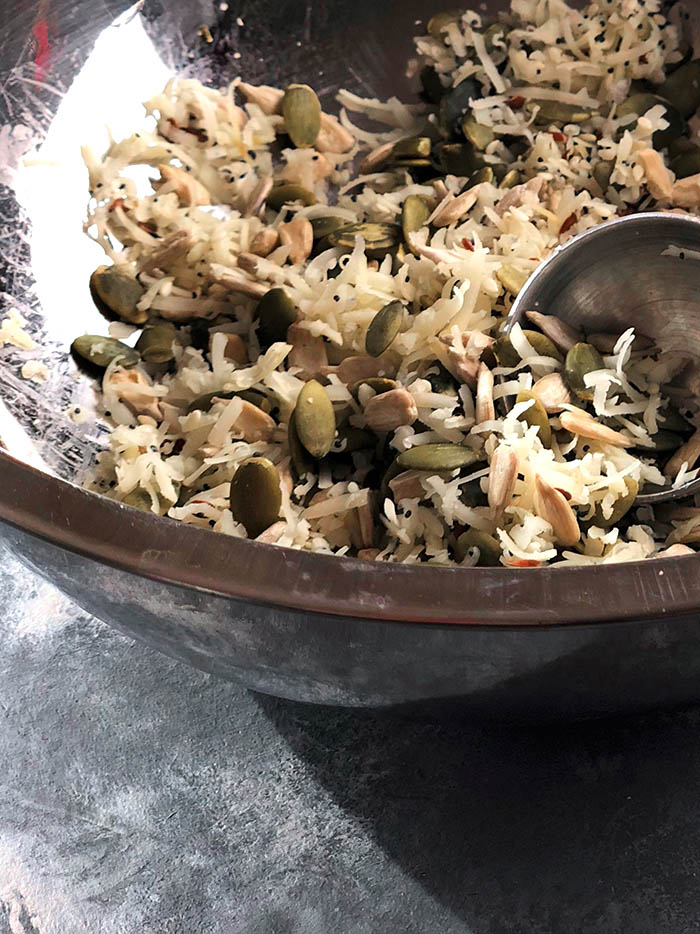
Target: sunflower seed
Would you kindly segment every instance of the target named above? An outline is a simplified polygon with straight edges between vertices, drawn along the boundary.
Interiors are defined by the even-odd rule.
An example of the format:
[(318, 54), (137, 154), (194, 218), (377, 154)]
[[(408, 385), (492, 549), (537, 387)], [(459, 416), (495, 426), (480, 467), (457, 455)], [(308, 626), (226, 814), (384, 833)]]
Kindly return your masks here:
[(273, 87), (264, 85), (256, 86), (241, 82), (236, 87), (244, 96), (248, 102), (256, 104), (268, 116), (282, 113), (282, 106), (284, 95), (284, 91)]
[(539, 475), (535, 475), (535, 511), (550, 524), (556, 541), (561, 545), (567, 547), (573, 546), (580, 540), (581, 534), (576, 515), (564, 496), (559, 490), (554, 488)]
[(281, 490), (279, 476), (276, 468), (271, 461), (263, 457), (252, 457), (240, 463), (231, 481), (230, 506), (233, 518), (244, 526), (249, 537), (256, 538), (277, 521), (281, 506)]
[(578, 409), (561, 412), (560, 421), (562, 428), (580, 437), (624, 448), (634, 447), (635, 442), (619, 432), (604, 425), (597, 421), (585, 411)]
[(654, 149), (648, 148), (636, 153), (636, 160), (643, 168), (647, 186), (652, 197), (658, 201), (670, 201), (673, 193), (673, 182), (672, 177), (664, 162), (662, 155)]
[(392, 431), (401, 426), (412, 424), (418, 416), (418, 411), (412, 396), (406, 389), (398, 388), (375, 396), (368, 400), (364, 408), (364, 415), (367, 426), (374, 431)]
[(482, 361), (479, 365), (478, 371), (475, 408), (476, 424), (495, 419), (495, 413), (493, 393), (494, 387), (494, 377), (492, 372)]
[(683, 444), (669, 460), (664, 468), (664, 474), (668, 477), (674, 478), (677, 474), (685, 462), (688, 470), (693, 469), (700, 456), (700, 430), (697, 430), (685, 444)]
[(557, 413), (562, 411), (564, 406), (571, 403), (571, 397), (560, 373), (555, 372), (544, 376), (537, 380), (532, 387), (531, 393), (537, 398), (548, 413)]
[(289, 260), (293, 265), (303, 263), (310, 255), (313, 245), (313, 229), (311, 224), (306, 218), (296, 217), (288, 222), (281, 224), (279, 228), (279, 236), (281, 244), (290, 247)]
[(404, 499), (422, 499), (426, 495), (421, 482), (424, 473), (417, 470), (405, 470), (397, 475), (389, 481), (389, 487), (392, 493), (394, 501), (397, 503)]
[(159, 170), (161, 177), (161, 184), (157, 184), (158, 190), (170, 190), (175, 192), (183, 206), (204, 206), (212, 204), (208, 190), (188, 172), (168, 164), (162, 164), (155, 167)]
[(258, 232), (253, 238), (250, 244), (249, 251), (253, 254), (260, 257), (266, 257), (276, 248), (279, 242), (279, 234), (277, 230), (273, 228), (267, 227)]
[(317, 95), (309, 86), (301, 84), (294, 84), (287, 87), (285, 91), (282, 103), (282, 109), (287, 133), (297, 148), (307, 148), (313, 146), (321, 128), (321, 108)]
[(315, 378), (320, 375), (322, 370), (328, 363), (325, 341), (322, 336), (314, 336), (308, 329), (297, 323), (293, 323), (288, 327), (286, 339), (292, 346), (288, 359), (289, 366), (300, 367), (299, 379), (307, 380)]
[(525, 316), (548, 337), (561, 350), (566, 353), (577, 343), (583, 341), (583, 334), (560, 319), (554, 316), (546, 315), (536, 311), (528, 311)]
[(518, 470), (518, 455), (513, 449), (500, 444), (492, 456), (489, 469), (488, 502), (496, 517), (500, 516), (509, 504), (514, 492)]
[(370, 152), (361, 162), (359, 166), (359, 175), (369, 174), (381, 168), (387, 163), (391, 156), (394, 146), (394, 142), (389, 142), (380, 145)]
[(315, 148), (320, 152), (345, 153), (352, 149), (355, 143), (353, 136), (340, 123), (334, 116), (321, 112), (320, 123), (320, 129), (315, 142)]

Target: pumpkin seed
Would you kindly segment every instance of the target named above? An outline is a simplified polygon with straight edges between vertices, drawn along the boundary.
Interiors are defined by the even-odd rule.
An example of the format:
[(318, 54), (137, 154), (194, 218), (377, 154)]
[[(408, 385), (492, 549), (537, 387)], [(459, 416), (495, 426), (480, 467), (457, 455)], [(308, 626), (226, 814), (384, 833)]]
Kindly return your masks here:
[(670, 159), (674, 159), (679, 155), (683, 153), (695, 151), (698, 147), (698, 145), (686, 137), (682, 136), (675, 139), (669, 144), (668, 151)]
[(677, 178), (682, 179), (693, 175), (700, 174), (700, 147), (696, 147), (692, 150), (689, 150), (678, 155), (670, 161), (670, 167), (675, 174)]
[(625, 476), (624, 482), (627, 489), (627, 493), (617, 499), (613, 505), (611, 514), (607, 519), (603, 516), (601, 504), (597, 502), (593, 517), (590, 521), (594, 525), (601, 528), (606, 528), (616, 525), (629, 511), (633, 506), (639, 491), (639, 484), (631, 476)]
[[(646, 92), (631, 95), (620, 104), (617, 111), (617, 117), (623, 117), (633, 113), (642, 116), (650, 109), (660, 104), (667, 108), (663, 118), (668, 121), (669, 125), (666, 129), (656, 131), (651, 139), (655, 149), (660, 150), (669, 145), (672, 141), (686, 132), (686, 126), (682, 114), (664, 97)], [(631, 129), (628, 125), (625, 129)]]
[(380, 259), (388, 252), (396, 248), (402, 239), (402, 231), (398, 225), (387, 223), (354, 223), (340, 228), (328, 235), (328, 240), (333, 246), (348, 250), (352, 250), (358, 237), (362, 237), (365, 242), (365, 253), (369, 259)]
[(146, 325), (135, 346), (145, 361), (151, 363), (164, 363), (169, 362), (174, 359), (173, 343), (177, 338), (177, 328), (170, 322), (162, 321)]
[(346, 426), (340, 430), (338, 436), (334, 441), (330, 453), (334, 453), (349, 454), (357, 451), (375, 447), (376, 445), (376, 436), (370, 431), (352, 426)]
[(308, 474), (317, 472), (316, 462), (301, 443), (296, 426), (296, 420), (295, 411), (292, 411), (289, 418), (288, 425), (288, 444), (292, 466), (298, 479)]
[(299, 394), (295, 410), (295, 425), (299, 440), (304, 447), (313, 457), (318, 458), (324, 457), (330, 450), (335, 436), (336, 426), (335, 416), (332, 404), (323, 386), (317, 380), (310, 380), (304, 386)]
[[(537, 355), (551, 357), (558, 361), (562, 362), (562, 357), (556, 345), (545, 335), (536, 331), (523, 329), (522, 333), (527, 339)], [(503, 335), (497, 339), (492, 348), (499, 365), (505, 367), (515, 367), (520, 363), (521, 357), (513, 346), (509, 336)]]
[(113, 338), (94, 335), (82, 335), (74, 340), (71, 346), (73, 353), (87, 363), (104, 370), (111, 363), (118, 359), (122, 367), (132, 367), (140, 361), (140, 355), (138, 351)]
[[(653, 435), (650, 436), (654, 446), (653, 450), (656, 452), (669, 452), (677, 450), (683, 443), (683, 438), (673, 432), (666, 429), (660, 429)], [(644, 448), (648, 451), (650, 449)]]
[(266, 293), (257, 305), (257, 312), (259, 323), (258, 334), (262, 342), (268, 345), (280, 341), (286, 341), (288, 327), (296, 321), (298, 312), (293, 301), (283, 288), (273, 288)]
[(266, 201), (267, 206), (275, 210), (279, 210), (286, 204), (297, 202), (302, 202), (306, 207), (316, 203), (316, 197), (312, 192), (300, 185), (293, 183), (282, 183), (274, 186), (271, 190)]
[(494, 177), (494, 170), (489, 166), (484, 166), (471, 175), (464, 189), (466, 191), (480, 184), (487, 183), (493, 183)]
[(470, 143), (445, 143), (436, 149), (437, 166), (441, 169), (444, 174), (451, 174), (460, 177), (468, 177), (481, 167), (481, 160)]
[(546, 410), (536, 395), (529, 391), (523, 390), (516, 396), (516, 404), (533, 400), (533, 405), (519, 416), (520, 420), (526, 422), (528, 425), (537, 427), (540, 440), (544, 447), (550, 448), (551, 444), (551, 428)]
[(307, 148), (313, 146), (320, 131), (321, 125), (321, 108), (317, 95), (309, 86), (301, 84), (293, 84), (286, 89), (282, 103), (282, 109), (286, 131), (296, 148)]
[(437, 362), (430, 366), (430, 370), (437, 370), (437, 372), (428, 374), (424, 377), (430, 383), (432, 391), (438, 393), (446, 393), (455, 394), (460, 385), (446, 368), (441, 363)]
[(507, 190), (514, 188), (520, 181), (520, 172), (515, 169), (507, 171), (500, 181), (498, 186), (500, 189)]
[(502, 23), (494, 23), (485, 30), (482, 35), (484, 43), (487, 53), (493, 57), (494, 53), (501, 52), (505, 58), (506, 53), (506, 49), (495, 43), (503, 41), (507, 33), (506, 29)]
[(476, 150), (483, 151), (495, 140), (495, 132), (489, 127), (477, 122), (471, 114), (467, 114), (462, 119), (461, 124), (461, 128), (465, 138), (473, 145)]
[(449, 471), (469, 466), (483, 459), (483, 454), (470, 448), (458, 444), (442, 443), (418, 445), (400, 453), (396, 459), (396, 463), (403, 469), (412, 469), (430, 471)]
[(230, 499), (230, 507), (233, 518), (244, 526), (249, 537), (256, 538), (278, 519), (282, 501), (280, 479), (277, 469), (271, 461), (263, 457), (252, 457), (241, 462), (236, 471), (231, 482)]
[(700, 106), (700, 60), (696, 59), (681, 66), (667, 78), (665, 82), (658, 88), (658, 93), (670, 103), (685, 119), (693, 116)]
[(615, 165), (614, 160), (604, 161), (600, 160), (593, 166), (592, 173), (593, 177), (601, 189), (604, 194), (610, 185), (610, 181)]
[(214, 399), (218, 399), (229, 400), (237, 396), (246, 401), (256, 406), (266, 413), (270, 415), (273, 406), (269, 398), (262, 393), (252, 390), (228, 391), (215, 391), (204, 394), (197, 397), (188, 405), (187, 413), (197, 410), (207, 412), (211, 407)]
[(674, 409), (662, 410), (659, 414), (659, 423), (665, 431), (677, 432), (681, 434), (692, 433), (695, 429), (689, 422)]
[(532, 109), (536, 106), (540, 107), (534, 121), (536, 125), (563, 124), (581, 124), (592, 117), (592, 112), (577, 106), (556, 101), (544, 100), (531, 100), (528, 105), (528, 109)]
[(456, 138), (461, 132), (461, 120), (464, 114), (470, 110), (472, 99), (482, 98), (481, 86), (472, 78), (467, 78), (455, 87), (449, 89), (443, 96), (440, 101), (438, 116), (438, 124), (441, 132), (446, 139)]
[(373, 318), (366, 333), (365, 342), (366, 353), (374, 357), (378, 357), (386, 351), (400, 331), (404, 316), (404, 305), (399, 301), (392, 301), (383, 307)]
[(115, 266), (100, 266), (92, 274), (90, 278), (90, 289), (93, 299), (100, 310), (117, 316), (128, 323), (139, 325), (144, 323), (148, 318), (148, 312), (140, 310), (136, 307), (144, 294), (144, 289), (137, 280)]
[(309, 219), (313, 230), (313, 236), (315, 241), (319, 241), (325, 238), (331, 233), (347, 225), (347, 221), (337, 216), (330, 215)]
[(431, 140), (427, 137), (412, 137), (399, 140), (394, 144), (391, 154), (391, 161), (394, 162), (402, 160), (428, 160), (431, 154)]
[(587, 374), (605, 368), (605, 364), (598, 350), (590, 344), (581, 342), (575, 345), (567, 354), (564, 366), (564, 374), (569, 387), (580, 400), (593, 401), (594, 391), (592, 387), (587, 387), (584, 379)]
[(410, 234), (419, 230), (426, 224), (431, 212), (427, 202), (421, 197), (417, 195), (409, 195), (404, 201), (402, 206), (401, 223), (404, 241), (414, 255), (418, 255), (417, 251), (411, 246), (410, 239)]
[(421, 69), (420, 76), (420, 80), (423, 91), (425, 95), (431, 103), (438, 104), (448, 89), (443, 85), (435, 68), (428, 65)]
[(457, 22), (461, 17), (463, 11), (454, 9), (453, 10), (443, 11), (437, 13), (432, 16), (428, 22), (427, 27), (428, 34), (433, 38), (438, 40), (442, 39), (442, 32), (450, 25)]
[(458, 537), (455, 547), (455, 556), (459, 562), (463, 561), (469, 550), (475, 547), (479, 549), (479, 554), (476, 565), (482, 567), (500, 567), (501, 548), (499, 543), (492, 535), (474, 528), (470, 528)]
[(505, 264), (496, 271), (496, 276), (506, 290), (516, 297), (529, 277), (529, 274), (521, 271), (510, 265)]
[(365, 385), (372, 389), (377, 394), (381, 394), (399, 388), (395, 380), (383, 377), (368, 377), (370, 378), (361, 379), (350, 385), (348, 388), (353, 397), (357, 399), (360, 387)]

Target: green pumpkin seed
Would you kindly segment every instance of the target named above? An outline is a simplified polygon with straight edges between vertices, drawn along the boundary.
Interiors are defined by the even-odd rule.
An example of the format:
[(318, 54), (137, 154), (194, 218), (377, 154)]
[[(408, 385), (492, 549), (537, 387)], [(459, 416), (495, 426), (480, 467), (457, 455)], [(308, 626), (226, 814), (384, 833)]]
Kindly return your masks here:
[(350, 454), (357, 451), (376, 447), (376, 437), (371, 431), (350, 426), (346, 426), (340, 430), (338, 436), (334, 441), (330, 453)]
[[(492, 57), (496, 53), (502, 53), (505, 58), (507, 53), (506, 49), (499, 44), (507, 36), (507, 31), (503, 24), (499, 23), (494, 23), (485, 30), (482, 35), (487, 53)], [(498, 61), (496, 64), (500, 64)], [(499, 45), (496, 44), (498, 41)]]
[(420, 81), (424, 93), (430, 102), (437, 105), (448, 89), (442, 83), (436, 69), (432, 66), (425, 66), (420, 73)]
[(564, 376), (569, 387), (579, 399), (586, 401), (593, 401), (594, 389), (587, 387), (584, 379), (587, 374), (605, 368), (603, 358), (595, 347), (586, 343), (576, 343), (567, 354), (564, 367)]
[(506, 172), (506, 173), (499, 182), (499, 189), (508, 190), (513, 188), (520, 183), (520, 171), (513, 169)]
[(427, 137), (412, 137), (396, 141), (394, 145), (391, 154), (391, 161), (404, 160), (416, 160), (414, 159), (426, 160), (430, 158), (431, 152), (431, 140)]
[(263, 457), (252, 457), (240, 463), (231, 481), (230, 506), (233, 518), (244, 526), (249, 537), (256, 538), (278, 519), (282, 503), (280, 479), (277, 469), (271, 461)]
[(94, 335), (82, 335), (74, 340), (71, 346), (72, 352), (88, 364), (105, 370), (109, 364), (118, 359), (121, 366), (126, 367), (131, 367), (137, 364), (141, 359), (138, 351), (113, 338)]
[(347, 225), (347, 221), (337, 216), (330, 215), (309, 219), (313, 230), (313, 236), (315, 241), (319, 241), (325, 238), (334, 231), (339, 229)]
[(516, 297), (529, 277), (529, 274), (521, 271), (510, 265), (505, 264), (496, 271), (496, 276), (507, 291)]
[(540, 440), (545, 448), (551, 447), (551, 428), (546, 410), (538, 398), (531, 391), (523, 390), (516, 396), (516, 404), (532, 401), (533, 405), (519, 416), (520, 420), (526, 422), (528, 425), (537, 427)]
[(311, 456), (302, 444), (299, 438), (296, 424), (295, 411), (290, 414), (288, 425), (288, 444), (292, 466), (293, 466), (297, 478), (302, 478), (307, 474), (316, 472), (316, 461)]
[(286, 89), (282, 103), (282, 109), (286, 131), (296, 148), (307, 148), (313, 146), (319, 133), (321, 125), (321, 107), (317, 95), (309, 86), (301, 84), (293, 84)]
[[(631, 95), (620, 104), (616, 113), (618, 118), (634, 114), (641, 117), (650, 109), (660, 104), (667, 108), (663, 118), (669, 122), (669, 126), (665, 129), (656, 131), (652, 138), (652, 143), (657, 150), (663, 149), (686, 132), (686, 124), (681, 113), (664, 97), (646, 92)], [(631, 129), (628, 125), (625, 129)]]
[(313, 457), (318, 458), (324, 457), (330, 450), (335, 436), (336, 426), (335, 416), (332, 404), (323, 386), (315, 380), (310, 380), (304, 386), (299, 394), (295, 410), (295, 425), (299, 440), (304, 447)]
[(462, 10), (451, 10), (439, 12), (433, 15), (428, 22), (427, 27), (427, 32), (432, 38), (441, 40), (443, 31), (450, 25), (457, 22), (461, 18)]
[(464, 189), (465, 191), (483, 183), (493, 183), (494, 179), (494, 170), (489, 166), (485, 166), (473, 173), (473, 174), (469, 179), (467, 184)]
[(316, 203), (316, 197), (312, 192), (300, 185), (292, 183), (283, 183), (273, 187), (266, 200), (267, 206), (275, 210), (279, 210), (286, 204), (290, 204), (296, 202), (300, 202), (306, 206), (312, 205)]
[(437, 164), (444, 174), (450, 174), (460, 177), (469, 177), (481, 167), (481, 160), (471, 144), (448, 143), (442, 145), (436, 150)]
[(146, 325), (135, 346), (145, 361), (151, 363), (167, 363), (174, 359), (173, 343), (177, 338), (177, 330), (174, 324), (162, 321)]
[(591, 524), (601, 528), (607, 528), (616, 525), (629, 511), (633, 506), (639, 491), (639, 486), (636, 480), (628, 476), (623, 479), (628, 492), (617, 499), (613, 505), (610, 517), (606, 519), (603, 515), (600, 502), (596, 505)]
[(90, 278), (90, 291), (97, 306), (103, 313), (112, 314), (129, 323), (139, 325), (148, 320), (148, 312), (140, 310), (136, 307), (144, 294), (144, 289), (136, 279), (114, 266), (100, 266), (92, 274)]
[(671, 160), (670, 167), (675, 174), (677, 178), (682, 179), (693, 175), (700, 174), (700, 146), (679, 154)]
[[(505, 367), (515, 367), (520, 363), (521, 357), (513, 346), (509, 336), (504, 335), (499, 337), (491, 348), (499, 365)], [(537, 355), (551, 357), (558, 361), (562, 361), (561, 353), (553, 342), (545, 335), (536, 331), (523, 329), (522, 333), (527, 339)]]
[(407, 254), (404, 244), (400, 243), (393, 254), (392, 263), (392, 274), (396, 276), (403, 265), (404, 265)]
[(402, 239), (402, 231), (398, 225), (387, 223), (354, 223), (343, 227), (333, 232), (327, 237), (332, 246), (348, 250), (353, 249), (358, 237), (362, 237), (365, 242), (365, 253), (369, 259), (380, 259), (388, 252), (396, 248)]
[(401, 216), (401, 223), (404, 241), (414, 254), (418, 255), (417, 251), (411, 246), (410, 239), (410, 234), (419, 230), (426, 224), (431, 212), (427, 202), (421, 197), (417, 195), (410, 195), (403, 201)]
[(438, 124), (441, 132), (446, 139), (452, 139), (458, 137), (461, 132), (461, 122), (463, 115), (471, 109), (471, 100), (482, 97), (481, 86), (472, 78), (467, 78), (455, 87), (448, 89), (440, 101), (438, 116)]
[(700, 107), (700, 60), (696, 59), (680, 66), (658, 89), (658, 93), (669, 102), (684, 118), (691, 118)]
[(594, 164), (592, 171), (593, 177), (601, 189), (604, 194), (610, 185), (610, 181), (615, 165), (614, 160), (602, 161), (602, 160)]
[(501, 547), (496, 538), (485, 532), (472, 528), (459, 535), (455, 547), (455, 556), (460, 563), (464, 560), (469, 550), (475, 547), (479, 549), (479, 554), (476, 566), (485, 567), (500, 567)]
[(201, 411), (208, 412), (212, 405), (214, 399), (229, 400), (235, 397), (239, 397), (245, 401), (249, 402), (268, 414), (272, 411), (272, 404), (267, 396), (255, 390), (225, 391), (220, 390), (201, 395), (195, 398), (187, 407), (187, 413), (194, 411)]
[(664, 410), (659, 413), (659, 423), (663, 430), (684, 434), (692, 433), (695, 429), (678, 411), (672, 409), (670, 410)]
[(382, 377), (370, 377), (356, 381), (347, 388), (356, 400), (357, 399), (360, 387), (365, 385), (372, 389), (377, 394), (381, 394), (398, 388), (397, 382), (393, 379)]
[(552, 124), (580, 124), (591, 118), (592, 112), (577, 106), (549, 100), (531, 100), (528, 104), (528, 110), (538, 105), (539, 109), (535, 119), (535, 124), (540, 126)]
[[(654, 445), (653, 451), (658, 452), (669, 452), (677, 450), (683, 443), (683, 438), (679, 435), (666, 429), (661, 429), (650, 437)], [(650, 449), (644, 448), (648, 451)]]
[(441, 363), (437, 362), (431, 365), (430, 370), (436, 370), (437, 372), (430, 372), (423, 377), (430, 383), (432, 391), (438, 393), (446, 393), (455, 394), (460, 384)]
[(366, 351), (370, 356), (378, 357), (385, 352), (399, 333), (404, 317), (404, 305), (399, 301), (392, 301), (383, 307), (372, 320), (366, 333), (365, 342)]
[(273, 288), (265, 294), (258, 304), (257, 311), (259, 323), (258, 334), (261, 341), (268, 345), (280, 341), (286, 341), (288, 328), (296, 321), (298, 312), (294, 302), (283, 288)]
[(461, 125), (462, 131), (467, 141), (471, 143), (477, 151), (484, 151), (496, 138), (493, 130), (489, 127), (479, 123), (469, 113), (462, 118)]
[(482, 453), (458, 444), (442, 443), (433, 443), (413, 447), (399, 454), (396, 459), (397, 465), (403, 469), (412, 469), (428, 471), (449, 471), (470, 466), (484, 458)]
[(696, 151), (699, 147), (696, 143), (686, 137), (682, 136), (675, 139), (669, 144), (668, 151), (670, 159), (674, 159), (678, 156), (683, 153)]

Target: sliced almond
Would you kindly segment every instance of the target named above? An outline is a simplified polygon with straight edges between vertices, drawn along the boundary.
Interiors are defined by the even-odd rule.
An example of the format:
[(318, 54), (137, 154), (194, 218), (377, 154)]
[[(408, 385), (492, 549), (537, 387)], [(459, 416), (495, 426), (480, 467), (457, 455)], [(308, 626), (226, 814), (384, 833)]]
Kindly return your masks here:
[(475, 413), (477, 425), (495, 418), (495, 411), (493, 394), (494, 388), (494, 377), (492, 372), (482, 361), (478, 368), (477, 384), (475, 404)]
[(146, 259), (142, 267), (143, 271), (151, 273), (158, 269), (165, 270), (187, 254), (194, 244), (194, 239), (190, 231), (180, 230), (164, 238), (156, 248)]
[(392, 431), (401, 426), (411, 424), (418, 418), (418, 411), (412, 396), (406, 389), (396, 389), (373, 396), (365, 405), (364, 414), (367, 426), (375, 431)]
[(635, 442), (621, 433), (602, 424), (582, 410), (578, 409), (561, 412), (560, 421), (562, 428), (581, 437), (625, 448), (634, 447)]
[(300, 379), (307, 381), (319, 376), (328, 363), (326, 347), (323, 337), (312, 335), (309, 330), (298, 323), (294, 323), (288, 327), (287, 340), (292, 346), (288, 359), (289, 366), (301, 367), (301, 371), (298, 375)]
[(248, 352), (246, 343), (238, 334), (230, 333), (225, 334), (226, 344), (224, 348), (224, 357), (230, 359), (239, 364), (244, 366), (248, 361)]
[(346, 385), (350, 385), (364, 379), (386, 375), (387, 364), (378, 358), (367, 355), (353, 355), (346, 358), (338, 365), (322, 367), (322, 375), (326, 376), (334, 374)]
[(279, 242), (279, 234), (277, 230), (273, 228), (267, 227), (259, 231), (253, 238), (250, 244), (249, 251), (250, 253), (260, 257), (267, 257), (277, 246)]
[(269, 290), (269, 284), (260, 283), (252, 279), (241, 270), (233, 269), (218, 263), (212, 263), (209, 268), (212, 280), (230, 291), (258, 299), (262, 298)]
[(116, 390), (117, 396), (134, 414), (150, 416), (160, 423), (162, 414), (157, 398), (149, 391), (151, 384), (147, 376), (138, 369), (125, 369), (117, 367), (108, 378), (110, 387)]
[(560, 373), (554, 372), (541, 377), (533, 385), (531, 391), (542, 404), (549, 414), (561, 412), (564, 406), (571, 403), (571, 395)]
[(313, 249), (313, 228), (310, 222), (305, 218), (297, 217), (279, 226), (279, 236), (281, 244), (290, 246), (289, 259), (293, 266), (302, 263), (307, 259)]
[(174, 191), (183, 206), (211, 205), (211, 200), (208, 190), (189, 173), (184, 170), (168, 164), (162, 164), (157, 166), (161, 176), (161, 184), (157, 185), (159, 192)]
[(654, 149), (649, 148), (639, 151), (636, 155), (637, 161), (643, 168), (648, 189), (653, 198), (659, 201), (671, 201), (674, 188), (671, 174), (665, 165), (661, 154)]
[(495, 451), (491, 459), (489, 470), (488, 501), (496, 516), (500, 516), (509, 504), (513, 494), (517, 478), (518, 466), (518, 457), (515, 451), (501, 444)]
[(560, 544), (566, 547), (570, 547), (576, 544), (580, 539), (581, 534), (576, 515), (564, 496), (559, 490), (554, 488), (540, 476), (535, 475), (535, 510), (552, 528), (555, 540)]
[(425, 493), (420, 479), (425, 476), (425, 472), (414, 470), (406, 470), (394, 477), (388, 484), (392, 492), (395, 501), (398, 502), (403, 499), (420, 499), (424, 497)]
[(460, 221), (477, 202), (480, 187), (478, 185), (456, 197), (450, 193), (442, 200), (429, 219), (430, 223), (438, 227), (445, 227)]
[(322, 112), (321, 117), (321, 128), (315, 142), (315, 148), (320, 152), (344, 153), (349, 151), (353, 146), (355, 141), (353, 137), (346, 128), (342, 126), (338, 120), (333, 116)]
[(566, 353), (577, 343), (584, 341), (584, 334), (555, 316), (542, 314), (536, 311), (526, 312), (526, 317), (542, 331), (556, 345)]
[(685, 462), (688, 470), (693, 469), (700, 455), (700, 430), (697, 430), (673, 455), (664, 467), (664, 474), (669, 477), (674, 478), (677, 474)]

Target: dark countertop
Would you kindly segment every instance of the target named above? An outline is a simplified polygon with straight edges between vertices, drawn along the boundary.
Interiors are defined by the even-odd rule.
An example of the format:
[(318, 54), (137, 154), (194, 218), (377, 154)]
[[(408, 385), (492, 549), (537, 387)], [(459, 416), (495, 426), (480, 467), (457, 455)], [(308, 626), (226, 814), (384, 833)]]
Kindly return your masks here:
[(262, 697), (179, 665), (109, 630), (5, 555), (0, 578), (0, 934), (177, 934), (401, 932), (405, 934), (535, 934), (680, 934), (700, 930), (700, 713), (693, 711), (571, 726), (511, 727), (462, 723), (435, 725), (368, 714), (307, 707)]

